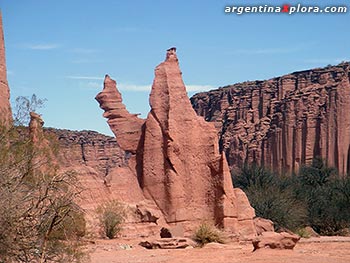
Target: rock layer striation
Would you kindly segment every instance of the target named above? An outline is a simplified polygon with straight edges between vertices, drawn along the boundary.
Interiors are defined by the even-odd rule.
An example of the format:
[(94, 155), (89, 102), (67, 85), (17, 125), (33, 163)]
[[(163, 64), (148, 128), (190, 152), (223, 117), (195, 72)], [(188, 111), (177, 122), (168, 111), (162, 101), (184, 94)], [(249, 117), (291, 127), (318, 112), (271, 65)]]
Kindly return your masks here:
[(271, 168), (276, 171), (297, 172), (300, 166), (304, 164), (310, 164), (313, 158), (318, 157), (324, 158), (329, 165), (337, 167), (341, 174), (346, 174), (350, 168), (350, 82), (350, 63), (342, 63), (338, 65), (298, 72), (264, 81), (255, 81), (236, 84), (210, 91), (196, 94), (191, 99), (191, 103), (197, 114), (204, 117), (207, 121), (214, 122), (218, 132), (220, 148), (225, 152), (231, 168), (240, 167), (245, 163), (250, 163), (254, 162)]

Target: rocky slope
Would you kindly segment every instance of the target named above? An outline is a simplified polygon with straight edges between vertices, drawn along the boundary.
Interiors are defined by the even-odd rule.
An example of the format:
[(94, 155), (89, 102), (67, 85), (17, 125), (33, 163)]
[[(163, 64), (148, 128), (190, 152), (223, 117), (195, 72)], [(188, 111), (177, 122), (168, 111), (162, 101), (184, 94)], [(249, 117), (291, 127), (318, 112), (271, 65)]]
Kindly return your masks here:
[[(145, 198), (142, 192), (139, 188), (137, 179), (128, 166), (128, 154), (120, 147), (115, 138), (92, 131), (75, 131), (49, 128), (45, 130), (46, 137), (51, 138), (51, 141), (56, 141), (58, 151), (57, 159), (58, 163), (62, 170), (69, 171), (74, 171), (78, 176), (84, 189), (84, 194), (81, 203), (84, 208), (91, 212), (100, 204), (109, 200), (116, 199), (133, 206), (143, 203)], [(138, 219), (132, 218), (131, 221)]]
[(118, 144), (115, 138), (92, 131), (74, 131), (61, 129), (47, 128), (44, 132), (49, 136), (54, 136), (58, 141), (60, 162), (63, 167), (81, 166), (85, 165), (95, 169), (102, 179), (107, 178), (111, 170), (115, 168), (125, 166), (126, 164), (125, 153)]
[(226, 86), (212, 91), (195, 94), (191, 99), (191, 103), (197, 114), (204, 117), (206, 121), (214, 122), (218, 132), (220, 148), (225, 151), (230, 167), (240, 167), (246, 162), (250, 163), (254, 162), (272, 168), (277, 171), (297, 171), (302, 164), (309, 163), (317, 156), (324, 158), (329, 165), (337, 167), (341, 174), (346, 174), (350, 168), (350, 70), (350, 63), (344, 63), (337, 65), (298, 72), (264, 81), (252, 81)]

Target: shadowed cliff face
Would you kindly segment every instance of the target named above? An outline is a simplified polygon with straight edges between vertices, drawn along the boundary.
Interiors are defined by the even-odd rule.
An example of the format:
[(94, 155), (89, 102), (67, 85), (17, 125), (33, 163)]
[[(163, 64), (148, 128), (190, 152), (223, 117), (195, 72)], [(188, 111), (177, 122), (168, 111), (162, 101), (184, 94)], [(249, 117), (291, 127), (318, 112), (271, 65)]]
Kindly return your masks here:
[(231, 168), (242, 166), (246, 162), (250, 163), (255, 162), (270, 167), (277, 171), (298, 171), (301, 164), (310, 164), (312, 159), (319, 156), (327, 160), (329, 165), (337, 167), (341, 174), (346, 174), (350, 168), (350, 104), (349, 63), (343, 63), (336, 66), (297, 72), (265, 81), (246, 82), (228, 86), (211, 91), (196, 94), (191, 99), (191, 103), (197, 114), (203, 116), (207, 121), (214, 122), (218, 132), (220, 148), (225, 151)]

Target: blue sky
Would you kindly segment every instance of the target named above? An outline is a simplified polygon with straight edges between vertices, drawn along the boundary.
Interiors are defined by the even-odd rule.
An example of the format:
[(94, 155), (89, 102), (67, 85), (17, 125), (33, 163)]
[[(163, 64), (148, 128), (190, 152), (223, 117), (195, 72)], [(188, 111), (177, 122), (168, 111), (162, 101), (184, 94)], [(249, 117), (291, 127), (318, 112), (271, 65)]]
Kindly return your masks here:
[(18, 96), (29, 96), (35, 93), (38, 97), (48, 99), (41, 112), (45, 121), (45, 126), (78, 130), (88, 129), (110, 134), (110, 130), (94, 97), (102, 88), (104, 75), (108, 74), (117, 81), (128, 109), (133, 113), (141, 113), (144, 118), (149, 110), (148, 102), (149, 88), (153, 80), (155, 66), (164, 60), (166, 49), (176, 45), (184, 80), (190, 95), (199, 90), (207, 90), (247, 80), (266, 79), (300, 70), (324, 66), (328, 64), (336, 64), (344, 60), (350, 60), (350, 36), (349, 32), (350, 12), (343, 14), (249, 14), (242, 15), (224, 14), (225, 5), (237, 5), (272, 4), (276, 5), (300, 3), (307, 5), (350, 5), (349, 1), (327, 0), (301, 1), (282, 0), (266, 1), (200, 0), (174, 1), (160, 0), (137, 1), (105, 0), (0, 0), (3, 19), (6, 49), (8, 75), (12, 102)]

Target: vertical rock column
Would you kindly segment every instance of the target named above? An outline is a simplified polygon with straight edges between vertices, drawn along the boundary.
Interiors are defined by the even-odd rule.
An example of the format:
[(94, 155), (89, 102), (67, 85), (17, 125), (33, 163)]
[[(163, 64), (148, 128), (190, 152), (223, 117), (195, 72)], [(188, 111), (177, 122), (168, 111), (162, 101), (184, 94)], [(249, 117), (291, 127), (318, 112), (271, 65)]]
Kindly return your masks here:
[(6, 64), (4, 39), (3, 28), (1, 12), (0, 13), (0, 126), (4, 126), (7, 127), (12, 125), (12, 115), (10, 103), (10, 93), (7, 80)]

